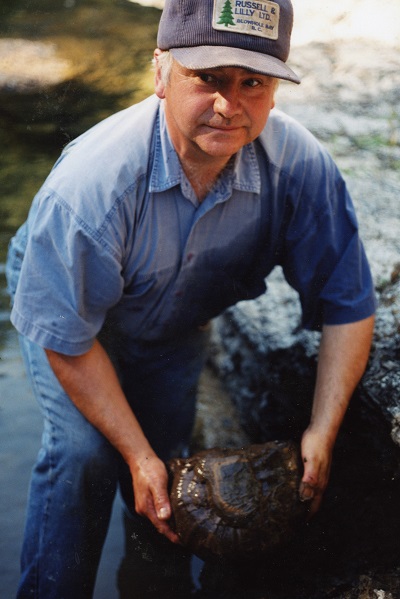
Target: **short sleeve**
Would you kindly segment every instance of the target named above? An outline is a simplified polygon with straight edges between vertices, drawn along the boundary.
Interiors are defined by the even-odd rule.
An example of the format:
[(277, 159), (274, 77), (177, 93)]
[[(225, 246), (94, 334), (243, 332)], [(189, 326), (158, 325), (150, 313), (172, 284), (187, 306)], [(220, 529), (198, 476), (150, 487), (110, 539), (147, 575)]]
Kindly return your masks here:
[(11, 319), (18, 331), (43, 347), (69, 355), (79, 355), (88, 351), (104, 322), (107, 311), (118, 302), (123, 291), (124, 282), (121, 273), (121, 260), (119, 254), (98, 231), (91, 231), (67, 205), (52, 195), (43, 193), (35, 210), (32, 210), (28, 225), (30, 233), (15, 295)]
[(343, 324), (360, 320), (373, 314), (376, 307), (374, 288), (370, 270), (364, 248), (359, 236), (358, 225), (353, 205), (345, 184), (335, 165), (328, 155), (324, 155), (320, 164), (315, 165), (305, 176), (300, 200), (295, 204), (288, 224), (283, 262), (282, 266), (288, 282), (299, 292), (302, 307), (303, 327), (310, 329), (321, 329), (323, 324)]

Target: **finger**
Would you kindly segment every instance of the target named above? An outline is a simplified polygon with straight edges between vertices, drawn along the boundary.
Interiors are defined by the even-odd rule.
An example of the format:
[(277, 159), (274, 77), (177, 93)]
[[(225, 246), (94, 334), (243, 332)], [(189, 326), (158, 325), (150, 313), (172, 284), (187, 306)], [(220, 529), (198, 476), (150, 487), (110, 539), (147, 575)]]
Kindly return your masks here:
[(154, 505), (157, 516), (158, 519), (163, 520), (169, 520), (171, 516), (171, 509), (169, 500), (168, 496), (162, 492), (154, 497)]
[(310, 518), (315, 515), (318, 511), (320, 507), (322, 500), (322, 493), (318, 493), (311, 502), (309, 510), (309, 518)]
[(180, 539), (178, 535), (172, 530), (168, 522), (164, 520), (158, 518), (154, 509), (148, 512), (147, 516), (152, 523), (161, 535), (162, 534), (168, 538), (171, 542), (176, 543), (180, 543)]
[(320, 495), (319, 482), (319, 476), (320, 472), (318, 466), (313, 459), (313, 462), (305, 457), (303, 458), (304, 468), (303, 476), (299, 488), (299, 495), (301, 502), (310, 502), (309, 513), (310, 515), (316, 511), (317, 501), (319, 506), (320, 501), (316, 498)]
[(316, 464), (311, 463), (310, 461), (305, 458), (304, 461), (304, 470), (302, 479), (300, 485), (299, 489), (300, 497), (302, 501), (307, 501), (312, 500), (315, 496), (319, 486), (319, 470)]
[(303, 481), (300, 482), (299, 490), (300, 501), (305, 502), (311, 501), (313, 500), (316, 494), (316, 490), (314, 486), (308, 483)]
[(301, 502), (307, 503), (307, 520), (311, 519), (316, 513), (319, 510), (322, 499), (322, 494), (320, 490), (311, 486), (307, 483), (301, 482), (299, 489), (299, 497)]
[(142, 467), (137, 473), (133, 481), (136, 511), (140, 514), (149, 517), (149, 512), (154, 511), (157, 518), (161, 520), (168, 520), (171, 515), (171, 511), (167, 487), (168, 478), (164, 465), (157, 460), (153, 460), (150, 469), (147, 461), (145, 464), (147, 468)]
[(150, 520), (159, 532), (165, 536), (171, 541), (175, 543), (181, 542), (178, 536), (171, 528), (168, 521), (171, 517), (172, 512), (168, 496), (164, 489), (159, 489), (158, 491), (153, 493), (151, 505), (148, 515)]
[(180, 543), (180, 539), (178, 535), (172, 530), (168, 523), (162, 520), (155, 518), (149, 518), (152, 523), (160, 534), (161, 534), (168, 538), (171, 542), (176, 543)]

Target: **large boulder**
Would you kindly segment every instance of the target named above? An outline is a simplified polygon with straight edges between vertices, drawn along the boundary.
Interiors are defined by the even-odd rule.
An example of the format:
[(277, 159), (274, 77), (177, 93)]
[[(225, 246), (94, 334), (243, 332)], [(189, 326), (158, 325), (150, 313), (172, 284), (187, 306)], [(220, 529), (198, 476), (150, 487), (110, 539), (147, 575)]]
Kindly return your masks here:
[[(258, 588), (273, 589), (277, 579), (281, 579), (282, 595), (271, 592), (270, 597), (318, 598), (324, 596), (351, 597), (339, 594), (339, 588), (353, 588), (364, 575), (387, 581), (386, 589), (392, 588), (397, 576), (389, 571), (395, 571), (400, 555), (398, 540), (400, 533), (398, 510), (400, 503), (400, 335), (399, 326), (400, 304), (400, 282), (397, 269), (393, 269), (393, 280), (379, 290), (379, 304), (373, 348), (366, 373), (356, 391), (338, 438), (334, 454), (330, 482), (319, 512), (298, 535), (284, 553), (261, 563), (250, 572), (239, 574), (246, 580), (257, 581)], [(296, 295), (277, 272), (270, 278), (268, 294), (256, 300), (243, 303), (228, 311), (214, 323), (211, 364), (225, 384), (238, 410), (244, 429), (252, 442), (260, 443), (277, 439), (299, 439), (308, 422), (315, 378), (319, 334), (304, 331), (298, 328), (300, 312)], [(211, 576), (207, 567), (208, 583), (224, 571), (223, 586), (233, 575), (218, 567)], [(336, 595), (327, 595), (334, 590), (338, 589)], [(294, 585), (290, 588), (289, 573)]]

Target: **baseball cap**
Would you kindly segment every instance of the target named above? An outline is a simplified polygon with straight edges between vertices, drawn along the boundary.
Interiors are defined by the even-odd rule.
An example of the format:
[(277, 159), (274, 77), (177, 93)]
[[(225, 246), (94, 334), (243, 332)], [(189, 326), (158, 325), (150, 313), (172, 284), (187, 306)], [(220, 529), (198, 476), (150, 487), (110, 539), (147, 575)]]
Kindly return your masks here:
[(290, 0), (259, 1), (235, 0), (166, 0), (159, 26), (157, 44), (161, 50), (170, 50), (174, 58), (186, 68), (197, 70), (231, 66), (240, 67), (259, 73), (299, 83), (300, 79), (286, 64), (290, 49), (290, 40), (293, 23), (293, 8)]

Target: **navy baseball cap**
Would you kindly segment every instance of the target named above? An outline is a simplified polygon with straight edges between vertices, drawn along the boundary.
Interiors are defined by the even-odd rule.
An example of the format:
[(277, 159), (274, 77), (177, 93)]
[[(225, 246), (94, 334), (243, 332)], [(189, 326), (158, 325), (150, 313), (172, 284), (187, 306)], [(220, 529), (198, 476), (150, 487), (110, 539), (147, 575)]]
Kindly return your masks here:
[(290, 40), (293, 23), (293, 8), (290, 0), (261, 1), (233, 0), (166, 0), (159, 26), (157, 44), (161, 50), (170, 50), (175, 59), (185, 67), (197, 70), (231, 66), (240, 67), (259, 73), (299, 83), (300, 79), (286, 64), (290, 49)]

